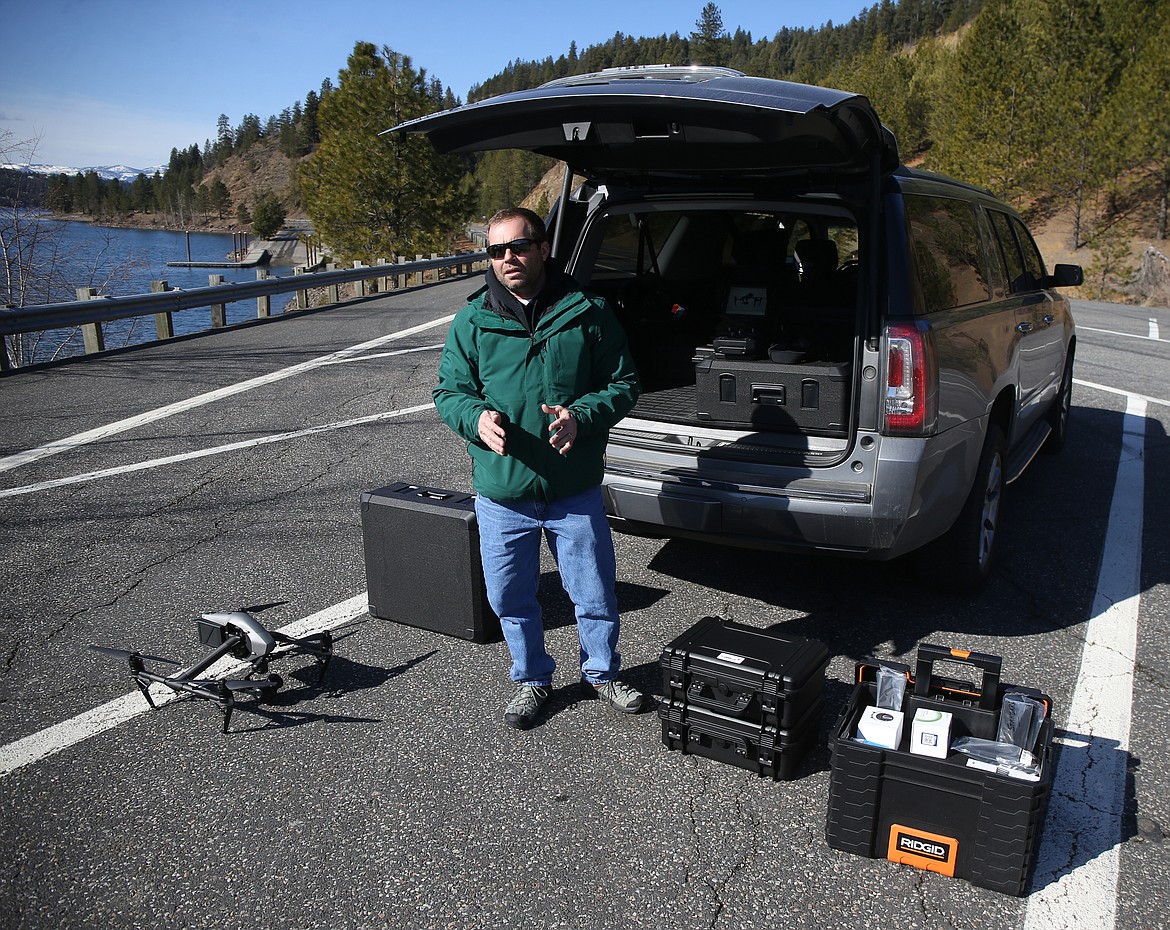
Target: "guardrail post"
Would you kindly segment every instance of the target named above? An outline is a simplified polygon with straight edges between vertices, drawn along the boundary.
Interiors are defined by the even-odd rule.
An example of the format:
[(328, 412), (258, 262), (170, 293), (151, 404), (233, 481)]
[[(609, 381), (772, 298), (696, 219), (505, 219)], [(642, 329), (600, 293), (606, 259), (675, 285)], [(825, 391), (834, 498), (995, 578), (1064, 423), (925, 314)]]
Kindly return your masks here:
[[(368, 292), (365, 279), (355, 282), (356, 297), (363, 297), (367, 296)], [(354, 269), (367, 267), (362, 261), (354, 259), (353, 264)]]
[[(397, 288), (400, 286), (408, 286), (409, 283), (408, 276), (402, 276), (400, 281), (400, 275), (393, 275), (393, 287)], [(404, 263), (404, 257), (400, 255), (394, 257), (395, 265), (400, 265)]]
[[(104, 351), (104, 335), (102, 329), (101, 321), (96, 321), (81, 324), (84, 349), (87, 354), (97, 352)], [(78, 301), (97, 299), (98, 295), (97, 289), (93, 287), (79, 287), (75, 289)]]
[[(297, 289), (296, 296), (296, 306), (297, 310), (309, 310), (309, 288)], [(299, 264), (296, 268), (292, 269), (292, 274), (297, 275), (304, 275), (304, 268), (303, 264)]]
[[(169, 310), (154, 314), (157, 338), (160, 340), (174, 338), (173, 316)], [(151, 289), (152, 293), (164, 293), (170, 291), (169, 284), (166, 280), (151, 280)]]
[[(340, 290), (338, 284), (334, 283), (327, 286), (327, 298), (329, 303), (335, 304), (340, 302)], [(337, 269), (334, 263), (328, 263), (324, 266), (326, 271), (332, 271)]]
[[(377, 279), (379, 291), (384, 293), (385, 291), (389, 290), (389, 279), (386, 275)], [(388, 264), (387, 260), (384, 258), (379, 258), (375, 260), (375, 265), (380, 266), (384, 266)]]
[[(9, 346), (6, 337), (0, 336), (0, 371), (6, 372), (12, 370), (12, 366), (9, 356)], [(15, 346), (19, 346), (23, 339), (23, 334), (17, 333), (12, 336)], [(10, 304), (0, 305), (0, 310), (11, 310), (15, 309), (14, 305)]]
[[(271, 316), (271, 295), (262, 295), (257, 298), (257, 314), (258, 318), (266, 318)], [(256, 280), (264, 280), (270, 277), (269, 270), (262, 268), (256, 268)]]
[[(425, 282), (425, 271), (420, 270), (417, 274), (417, 282), (421, 287)], [(416, 254), (415, 259), (416, 262), (421, 262), (424, 257), (422, 254)]]
[[(222, 303), (212, 303), (210, 306), (212, 328), (221, 328), (227, 326), (226, 315), (226, 304)], [(209, 274), (209, 286), (216, 286), (224, 284), (224, 276), (219, 274)]]

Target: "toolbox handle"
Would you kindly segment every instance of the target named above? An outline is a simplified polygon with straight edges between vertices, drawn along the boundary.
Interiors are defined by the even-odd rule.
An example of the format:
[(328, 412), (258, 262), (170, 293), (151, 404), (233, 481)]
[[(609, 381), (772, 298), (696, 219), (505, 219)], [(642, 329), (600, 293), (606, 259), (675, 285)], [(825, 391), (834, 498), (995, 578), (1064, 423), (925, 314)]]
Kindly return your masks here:
[(924, 643), (919, 645), (914, 686), (914, 695), (924, 697), (930, 695), (933, 679), (933, 664), (938, 661), (948, 661), (973, 666), (983, 671), (981, 691), (970, 694), (978, 699), (978, 706), (985, 710), (995, 710), (1002, 663), (1001, 657), (988, 654)]

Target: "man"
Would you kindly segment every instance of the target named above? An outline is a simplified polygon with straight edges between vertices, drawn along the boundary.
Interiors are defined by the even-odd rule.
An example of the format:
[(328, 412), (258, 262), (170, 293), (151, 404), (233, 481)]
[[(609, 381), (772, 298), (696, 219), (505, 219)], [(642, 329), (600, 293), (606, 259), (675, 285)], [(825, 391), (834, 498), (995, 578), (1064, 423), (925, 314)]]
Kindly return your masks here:
[(512, 660), (511, 677), (517, 688), (503, 715), (507, 724), (524, 730), (534, 723), (551, 690), (555, 662), (546, 650), (541, 608), (537, 599), (541, 537), (547, 539), (566, 591), (574, 605), (579, 633), (582, 689), (624, 713), (637, 713), (643, 709), (643, 695), (617, 679), (620, 666), (615, 556), (600, 489), (608, 430), (632, 408), (640, 389), (623, 328), (602, 299), (585, 295), (551, 257), (544, 221), (530, 210), (508, 207), (489, 220), (486, 283), (452, 322), (440, 364), (434, 400), (442, 419), (465, 440), (472, 460), (482, 559), (489, 603), (500, 619)]

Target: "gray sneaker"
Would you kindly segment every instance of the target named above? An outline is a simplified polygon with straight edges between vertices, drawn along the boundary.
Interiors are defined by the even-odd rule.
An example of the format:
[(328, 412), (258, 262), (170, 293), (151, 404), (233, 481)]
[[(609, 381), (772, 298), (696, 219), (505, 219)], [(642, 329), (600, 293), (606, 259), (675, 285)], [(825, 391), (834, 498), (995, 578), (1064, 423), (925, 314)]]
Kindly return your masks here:
[(633, 687), (616, 680), (608, 682), (596, 687), (587, 681), (582, 680), (582, 687), (583, 691), (602, 700), (614, 709), (622, 713), (636, 714), (642, 711), (644, 703), (644, 695)]
[(550, 691), (549, 687), (526, 684), (522, 684), (517, 689), (505, 709), (504, 720), (507, 725), (522, 730), (529, 728), (535, 720), (542, 706), (549, 696)]

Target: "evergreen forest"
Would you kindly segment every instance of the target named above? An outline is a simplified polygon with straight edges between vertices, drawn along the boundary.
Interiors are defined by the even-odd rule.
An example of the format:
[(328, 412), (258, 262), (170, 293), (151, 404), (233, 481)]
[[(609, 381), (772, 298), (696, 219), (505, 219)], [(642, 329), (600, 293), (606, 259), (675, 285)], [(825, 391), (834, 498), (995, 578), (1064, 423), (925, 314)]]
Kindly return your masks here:
[[(989, 188), (1039, 223), (1058, 212), (1068, 216), (1067, 250), (1093, 249), (1094, 261), (1121, 268), (1132, 240), (1165, 241), (1170, 180), (1170, 4), (1163, 0), (880, 0), (844, 23), (813, 29), (779, 28), (773, 36), (757, 37), (724, 21), (715, 2), (697, 9), (693, 30), (643, 38), (616, 33), (609, 41), (538, 61), (517, 60), (468, 90), (469, 102), (558, 78), (613, 67), (659, 63), (723, 66), (759, 76), (835, 87), (867, 95), (899, 141), (903, 160)], [(461, 103), (451, 90), (391, 47), (360, 40), (334, 83), (330, 78), (280, 114), (263, 121), (250, 113), (236, 127), (221, 115), (214, 139), (172, 151), (167, 171), (126, 184), (87, 175), (50, 177), (44, 197), (50, 210), (114, 217), (134, 211), (160, 214), (177, 226), (208, 216), (246, 223), (263, 197), (276, 198), (289, 213), (306, 213), (319, 236), (342, 261), (441, 251), (458, 242), (467, 221), (526, 198), (552, 165), (529, 153), (497, 152), (474, 158), (439, 157), (422, 138), (380, 134), (398, 122)], [(259, 154), (289, 164), (271, 190), (240, 192), (230, 169), (245, 158), (255, 174)]]

